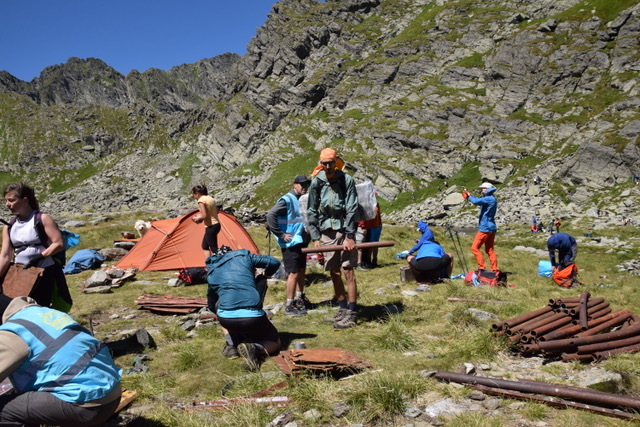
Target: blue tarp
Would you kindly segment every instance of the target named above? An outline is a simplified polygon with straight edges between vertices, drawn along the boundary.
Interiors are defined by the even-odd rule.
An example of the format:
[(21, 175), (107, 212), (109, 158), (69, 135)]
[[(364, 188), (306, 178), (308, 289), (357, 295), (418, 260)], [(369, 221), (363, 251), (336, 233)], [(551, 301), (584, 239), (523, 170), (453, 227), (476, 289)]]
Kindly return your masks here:
[(104, 260), (104, 257), (99, 254), (96, 250), (90, 249), (81, 249), (74, 253), (74, 254), (65, 266), (63, 270), (64, 274), (75, 274), (80, 272), (86, 270), (100, 266)]

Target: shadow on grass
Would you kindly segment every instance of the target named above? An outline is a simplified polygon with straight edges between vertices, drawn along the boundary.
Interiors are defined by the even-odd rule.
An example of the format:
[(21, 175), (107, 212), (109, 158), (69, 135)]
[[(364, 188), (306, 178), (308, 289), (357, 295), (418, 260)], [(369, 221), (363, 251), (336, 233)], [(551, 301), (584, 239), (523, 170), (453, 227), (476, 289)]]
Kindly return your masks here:
[(281, 350), (285, 350), (288, 349), (292, 342), (297, 340), (301, 340), (307, 338), (315, 338), (318, 334), (309, 333), (305, 333), (283, 332), (279, 332), (281, 343)]

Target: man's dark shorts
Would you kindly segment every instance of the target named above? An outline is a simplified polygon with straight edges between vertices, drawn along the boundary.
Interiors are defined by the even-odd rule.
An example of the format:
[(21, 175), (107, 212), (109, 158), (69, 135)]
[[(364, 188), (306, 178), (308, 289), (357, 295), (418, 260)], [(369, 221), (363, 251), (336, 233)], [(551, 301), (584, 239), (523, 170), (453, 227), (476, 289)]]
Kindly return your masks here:
[(308, 244), (299, 244), (293, 246), (289, 248), (282, 248), (282, 256), (283, 260), (282, 262), (284, 269), (287, 274), (293, 273), (297, 273), (306, 267), (306, 263), (307, 255), (301, 252), (302, 248), (306, 247)]

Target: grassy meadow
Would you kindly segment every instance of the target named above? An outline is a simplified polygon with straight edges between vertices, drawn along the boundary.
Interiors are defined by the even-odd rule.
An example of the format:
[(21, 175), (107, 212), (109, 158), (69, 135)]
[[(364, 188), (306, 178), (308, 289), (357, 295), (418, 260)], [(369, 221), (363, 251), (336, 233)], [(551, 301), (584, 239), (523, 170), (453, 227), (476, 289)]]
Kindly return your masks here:
[[(422, 370), (460, 370), (463, 363), (499, 363), (508, 351), (508, 344), (490, 333), (491, 321), (481, 322), (466, 311), (472, 307), (491, 312), (504, 319), (542, 307), (552, 298), (578, 296), (582, 290), (588, 290), (593, 297), (605, 297), (614, 310), (626, 308), (640, 314), (640, 277), (618, 272), (617, 265), (637, 257), (640, 240), (640, 231), (635, 227), (617, 227), (602, 231), (594, 231), (580, 224), (570, 225), (563, 230), (578, 237), (591, 232), (594, 238), (615, 236), (632, 247), (623, 249), (580, 244), (577, 261), (585, 287), (565, 291), (537, 273), (537, 261), (544, 258), (513, 248), (519, 246), (545, 249), (546, 233), (531, 235), (526, 224), (503, 227), (498, 233), (496, 247), (501, 269), (510, 273), (508, 288), (468, 288), (461, 279), (448, 280), (414, 296), (401, 295), (402, 290), (415, 290), (415, 283), (401, 282), (399, 270), (406, 262), (394, 259), (396, 253), (412, 247), (419, 235), (414, 227), (384, 224), (381, 240), (395, 240), (395, 247), (380, 248), (379, 261), (382, 267), (356, 273), (359, 290), (359, 303), (363, 313), (383, 313), (382, 307), (394, 305), (400, 313), (384, 316), (368, 316), (352, 329), (336, 330), (323, 319), (335, 313), (328, 303), (333, 294), (328, 275), (317, 266), (309, 267), (307, 297), (319, 307), (304, 318), (288, 318), (279, 310), (273, 320), (281, 335), (284, 348), (291, 348), (292, 341), (303, 340), (308, 348), (339, 347), (354, 352), (374, 366), (368, 372), (342, 381), (302, 376), (286, 378), (272, 359), (265, 362), (260, 373), (248, 374), (242, 370), (241, 360), (224, 359), (220, 353), (224, 340), (217, 326), (202, 326), (189, 333), (180, 328), (182, 316), (158, 315), (137, 308), (134, 300), (143, 293), (206, 297), (206, 285), (174, 288), (167, 286), (167, 280), (175, 276), (174, 272), (138, 272), (135, 280), (143, 283), (129, 282), (107, 294), (82, 294), (78, 285), (93, 272), (89, 271), (67, 277), (75, 303), (70, 314), (86, 325), (91, 325), (98, 338), (116, 340), (122, 331), (146, 328), (157, 342), (157, 349), (146, 351), (148, 372), (126, 372), (134, 367), (134, 353), (115, 359), (124, 372), (123, 386), (141, 393), (130, 407), (152, 426), (264, 426), (286, 410), (255, 404), (240, 404), (221, 412), (188, 412), (179, 407), (191, 402), (247, 395), (287, 379), (289, 386), (273, 394), (291, 398), (289, 409), (298, 425), (403, 425), (417, 422), (403, 416), (406, 404), (424, 406), (446, 398), (468, 395), (469, 389), (441, 383), (419, 375)], [(517, 410), (507, 409), (505, 400), (498, 415), (490, 416), (485, 412), (470, 412), (445, 420), (447, 426), (478, 426), (533, 425), (541, 420), (552, 426), (579, 425), (633, 425), (623, 421), (574, 410), (561, 410), (529, 402)], [(132, 231), (136, 215), (127, 213), (122, 215), (110, 215), (108, 221), (71, 230), (81, 235), (81, 245), (75, 249), (111, 247), (122, 231)], [(601, 362), (600, 366), (623, 374), (628, 394), (639, 395), (640, 354), (626, 354)], [(273, 240), (269, 246), (263, 226), (249, 229), (261, 251), (279, 257), (280, 252)], [(274, 304), (285, 300), (284, 281), (269, 287), (265, 304)], [(474, 234), (460, 232), (459, 237), (468, 266), (476, 268), (469, 247)], [(433, 227), (436, 236), (446, 250), (456, 255), (451, 239), (442, 227)], [(501, 300), (509, 304), (448, 302), (449, 297)], [(339, 419), (333, 415), (333, 404), (348, 403), (350, 411)], [(312, 408), (320, 415), (308, 420), (303, 414)], [(567, 365), (569, 370), (581, 370), (584, 366), (576, 362)], [(456, 259), (453, 274), (464, 272)]]

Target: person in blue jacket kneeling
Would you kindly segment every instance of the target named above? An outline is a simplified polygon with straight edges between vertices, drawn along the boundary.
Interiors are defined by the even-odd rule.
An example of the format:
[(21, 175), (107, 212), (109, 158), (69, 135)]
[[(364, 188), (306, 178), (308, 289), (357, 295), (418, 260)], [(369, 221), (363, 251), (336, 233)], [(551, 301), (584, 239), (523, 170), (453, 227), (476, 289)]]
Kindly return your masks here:
[[(413, 248), (405, 253), (407, 256), (407, 260), (416, 280), (416, 281), (421, 282), (437, 283), (442, 278), (450, 278), (453, 267), (453, 256), (445, 252), (443, 248), (435, 241), (433, 233), (425, 222), (419, 220), (417, 227), (422, 234), (421, 238)], [(410, 255), (417, 251), (416, 256)]]
[[(281, 346), (278, 331), (268, 318), (262, 307), (267, 288), (266, 277), (273, 275), (280, 268), (280, 261), (272, 256), (254, 254), (245, 249), (233, 250), (226, 246), (221, 246), (206, 262), (208, 273), (207, 279), (208, 285), (207, 299), (209, 309), (215, 313), (220, 324), (227, 332), (239, 355), (244, 358), (244, 370), (257, 372), (267, 356), (277, 353)], [(254, 276), (257, 268), (264, 268), (264, 275)]]
[(0, 326), (0, 381), (9, 377), (16, 393), (0, 395), (0, 425), (48, 425), (77, 427), (102, 426), (115, 412), (120, 402), (121, 392), (120, 380), (122, 371), (116, 366), (106, 345), (92, 336), (90, 332), (65, 313), (51, 308), (42, 307), (29, 297), (10, 298), (0, 293), (0, 311), (2, 322)]

